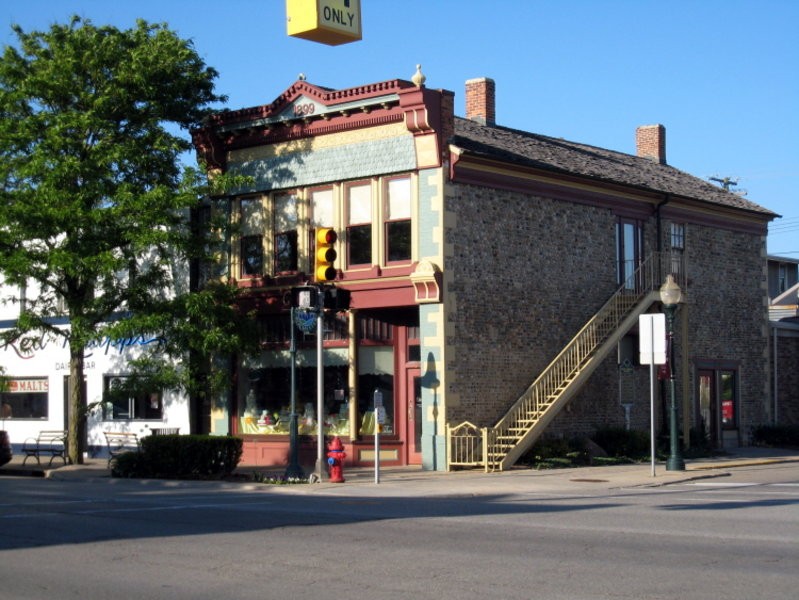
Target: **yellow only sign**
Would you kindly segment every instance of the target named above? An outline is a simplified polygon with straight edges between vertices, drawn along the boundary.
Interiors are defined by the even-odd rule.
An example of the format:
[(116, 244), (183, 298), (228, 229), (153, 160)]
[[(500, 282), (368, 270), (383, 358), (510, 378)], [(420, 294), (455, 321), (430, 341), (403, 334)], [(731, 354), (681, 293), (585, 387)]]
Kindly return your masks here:
[(330, 45), (338, 45), (355, 41), (362, 39), (360, 0), (286, 0), (287, 20), (287, 35), (297, 37)]

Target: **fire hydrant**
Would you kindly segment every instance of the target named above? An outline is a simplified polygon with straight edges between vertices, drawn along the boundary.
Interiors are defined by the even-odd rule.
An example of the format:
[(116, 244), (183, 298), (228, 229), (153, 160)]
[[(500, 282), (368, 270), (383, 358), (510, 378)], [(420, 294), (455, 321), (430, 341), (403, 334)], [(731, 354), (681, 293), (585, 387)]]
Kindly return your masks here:
[(346, 457), (341, 440), (336, 436), (329, 445), (327, 455), (328, 459), (330, 479), (329, 481), (333, 483), (341, 483), (345, 482), (343, 475), (343, 461)]

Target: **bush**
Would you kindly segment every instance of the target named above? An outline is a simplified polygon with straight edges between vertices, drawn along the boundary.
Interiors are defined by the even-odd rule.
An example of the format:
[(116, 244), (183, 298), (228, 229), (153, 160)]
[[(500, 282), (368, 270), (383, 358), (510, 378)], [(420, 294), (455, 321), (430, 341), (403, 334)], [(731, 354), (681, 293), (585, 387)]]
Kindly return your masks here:
[(564, 468), (588, 464), (589, 460), (583, 449), (564, 439), (544, 439), (536, 442), (527, 453), (520, 458), (519, 463), (528, 465), (538, 469)]
[(627, 430), (623, 428), (604, 428), (596, 431), (591, 439), (606, 452), (609, 457), (624, 457), (632, 459), (637, 459), (648, 456), (651, 454), (649, 433), (636, 430)]
[(236, 467), (241, 457), (243, 444), (240, 438), (224, 436), (198, 435), (154, 435), (143, 438), (141, 442), (141, 451), (124, 453), (112, 460), (111, 471), (113, 477), (145, 477), (179, 479), (214, 479), (230, 475)]
[(799, 447), (799, 425), (764, 425), (753, 428), (752, 439), (754, 445), (777, 447), (787, 447), (792, 448)]

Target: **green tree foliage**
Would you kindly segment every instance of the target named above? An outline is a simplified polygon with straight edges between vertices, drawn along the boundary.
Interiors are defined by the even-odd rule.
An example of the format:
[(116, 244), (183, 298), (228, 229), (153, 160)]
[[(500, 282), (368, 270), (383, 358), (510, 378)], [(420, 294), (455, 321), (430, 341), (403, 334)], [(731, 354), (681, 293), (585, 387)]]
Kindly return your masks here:
[[(181, 39), (165, 25), (140, 21), (131, 29), (121, 30), (74, 17), (68, 25), (53, 25), (48, 31), (27, 33), (15, 25), (17, 45), (5, 47), (0, 63), (0, 270), (6, 285), (29, 289), (16, 329), (5, 334), (6, 339), (44, 332), (68, 339), (70, 357), (69, 458), (81, 463), (87, 407), (82, 391), (84, 348), (89, 341), (133, 331), (159, 333), (174, 320), (175, 305), (189, 317), (193, 300), (169, 297), (164, 291), (173, 287), (177, 264), (197, 255), (201, 246), (194, 242), (189, 221), (203, 195), (196, 170), (185, 176), (179, 156), (191, 148), (186, 131), (200, 124), (214, 103), (226, 100), (214, 92), (215, 70), (205, 65), (189, 41)], [(214, 314), (232, 310), (225, 293), (211, 290), (200, 296), (217, 306)], [(205, 325), (205, 335), (223, 335), (225, 329)], [(55, 325), (53, 317), (68, 316), (70, 328)], [(200, 347), (214, 345), (206, 339), (195, 341)]]

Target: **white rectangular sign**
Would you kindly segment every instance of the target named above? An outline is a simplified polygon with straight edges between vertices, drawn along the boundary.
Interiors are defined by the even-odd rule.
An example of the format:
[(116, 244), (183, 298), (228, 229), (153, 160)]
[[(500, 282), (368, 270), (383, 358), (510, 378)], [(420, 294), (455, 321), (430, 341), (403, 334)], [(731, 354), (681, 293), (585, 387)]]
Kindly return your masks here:
[(660, 365), (666, 363), (666, 338), (665, 315), (661, 313), (654, 314), (644, 314), (639, 316), (639, 352), (640, 356), (639, 360), (640, 364), (655, 364)]

